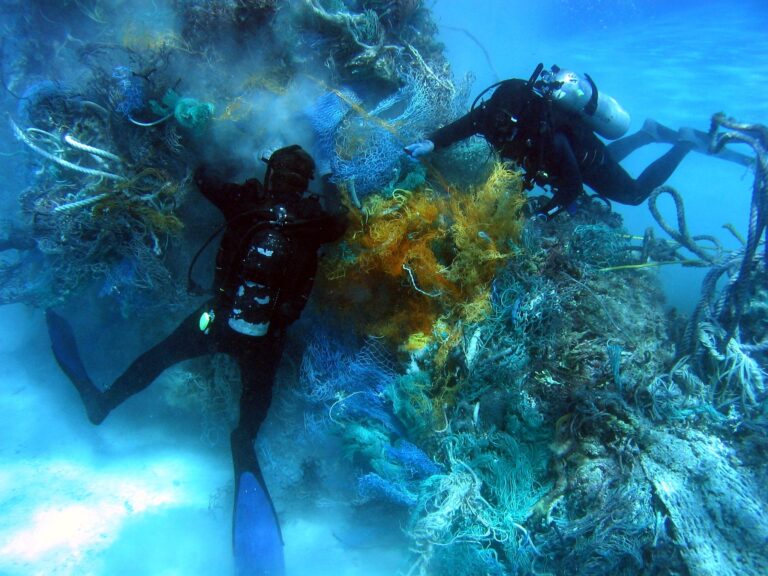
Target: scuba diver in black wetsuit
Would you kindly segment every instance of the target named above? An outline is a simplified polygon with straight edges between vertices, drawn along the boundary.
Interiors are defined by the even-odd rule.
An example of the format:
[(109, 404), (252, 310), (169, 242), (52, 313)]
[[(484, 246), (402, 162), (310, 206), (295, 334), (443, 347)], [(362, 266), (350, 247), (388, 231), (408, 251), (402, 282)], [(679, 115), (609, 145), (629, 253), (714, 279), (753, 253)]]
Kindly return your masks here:
[[(427, 140), (411, 144), (404, 151), (413, 158), (420, 157), (476, 134), (481, 135), (505, 158), (513, 161), (525, 171), (525, 186), (530, 190), (534, 184), (551, 185), (554, 197), (538, 209), (537, 213), (551, 217), (563, 210), (571, 210), (585, 183), (603, 197), (625, 204), (639, 205), (658, 187), (668, 179), (689, 151), (696, 149), (707, 151), (708, 134), (684, 128), (677, 133), (649, 119), (639, 132), (606, 145), (594, 133), (611, 139), (623, 136), (629, 124), (629, 116), (614, 99), (600, 92), (588, 75), (581, 76), (555, 67), (545, 72), (541, 63), (529, 80), (510, 79), (491, 86), (478, 96), (468, 114), (431, 134)], [(671, 149), (645, 169), (637, 179), (633, 179), (618, 163), (637, 148), (654, 142), (664, 142), (674, 144)], [(738, 155), (726, 158), (748, 165), (749, 157)], [(489, 100), (477, 106), (478, 101), (492, 88), (496, 88)]]
[(324, 178), (324, 206), (317, 196), (304, 194), (314, 173), (315, 163), (303, 149), (296, 145), (275, 151), (268, 160), (264, 186), (254, 178), (242, 184), (226, 183), (208, 167), (198, 168), (193, 178), (202, 194), (220, 209), (227, 221), (217, 256), (213, 297), (184, 320), (169, 336), (137, 358), (112, 386), (102, 391), (93, 384), (82, 365), (71, 329), (63, 318), (49, 309), (47, 317), (55, 359), (77, 388), (92, 424), (100, 424), (120, 403), (149, 386), (165, 369), (180, 361), (218, 352), (232, 356), (240, 366), (242, 385), (239, 423), (230, 436), (235, 478), (235, 496), (233, 520), (233, 545), (238, 574), (245, 576), (284, 574), (282, 540), (275, 512), (257, 461), (254, 442), (271, 402), (273, 381), (283, 350), (287, 327), (299, 317), (309, 297), (318, 263), (318, 251), (321, 245), (341, 238), (347, 226), (347, 210), (341, 203), (338, 190)]

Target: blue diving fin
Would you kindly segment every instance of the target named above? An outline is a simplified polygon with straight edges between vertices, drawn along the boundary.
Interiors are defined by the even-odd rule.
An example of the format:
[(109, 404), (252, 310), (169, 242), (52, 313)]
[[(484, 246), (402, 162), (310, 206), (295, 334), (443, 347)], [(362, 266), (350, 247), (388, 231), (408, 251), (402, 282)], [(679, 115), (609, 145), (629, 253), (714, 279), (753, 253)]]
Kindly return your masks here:
[(91, 422), (95, 424), (101, 423), (109, 412), (102, 401), (100, 391), (93, 383), (88, 374), (82, 361), (72, 329), (67, 320), (48, 308), (46, 315), (48, 330), (53, 354), (59, 366), (72, 382), (79, 393)]
[(239, 479), (234, 509), (233, 524), (233, 537), (234, 553), (238, 576), (285, 576), (285, 567), (282, 538), (277, 518), (271, 501), (265, 489), (252, 472), (247, 471), (242, 473)]

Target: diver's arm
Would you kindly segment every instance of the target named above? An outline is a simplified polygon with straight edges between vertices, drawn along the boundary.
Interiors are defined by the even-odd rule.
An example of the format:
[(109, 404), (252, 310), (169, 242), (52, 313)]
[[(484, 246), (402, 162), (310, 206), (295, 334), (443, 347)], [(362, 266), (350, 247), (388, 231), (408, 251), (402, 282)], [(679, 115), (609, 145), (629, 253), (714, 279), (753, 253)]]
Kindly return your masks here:
[(221, 172), (206, 164), (202, 164), (196, 168), (193, 177), (193, 181), (199, 190), (208, 200), (217, 205), (218, 198), (221, 194), (220, 189), (223, 186), (224, 180)]
[(348, 211), (345, 207), (342, 212), (330, 213), (324, 217), (319, 227), (317, 239), (322, 243), (329, 243), (340, 239), (345, 233), (348, 227), (349, 223), (347, 215)]
[(349, 224), (348, 215), (348, 209), (341, 203), (335, 211), (327, 211), (321, 207), (317, 198), (310, 197), (304, 200), (301, 212), (296, 220), (287, 222), (287, 226), (294, 235), (311, 239), (318, 244), (323, 244), (333, 242), (341, 238), (347, 230)]
[(552, 150), (546, 163), (551, 169), (554, 180), (555, 196), (539, 212), (551, 216), (557, 208), (569, 209), (572, 204), (583, 190), (583, 182), (579, 166), (568, 138), (561, 132), (555, 132), (552, 141)]
[(320, 227), (322, 230), (320, 239), (322, 243), (332, 242), (337, 240), (343, 236), (347, 229), (349, 224), (348, 214), (349, 212), (348, 208), (342, 203), (340, 190), (330, 179), (330, 175), (326, 175), (322, 179), (323, 200), (322, 205), (323, 221)]
[(227, 182), (223, 171), (215, 169), (208, 165), (204, 164), (196, 168), (193, 179), (201, 194), (224, 213), (227, 218), (235, 214), (240, 206), (244, 205), (250, 195), (249, 181), (244, 185)]
[(436, 149), (445, 148), (457, 142), (468, 138), (483, 131), (482, 128), (486, 105), (471, 111), (462, 117), (430, 134), (427, 139), (410, 144), (404, 147), (404, 152), (413, 160), (429, 155)]
[(457, 120), (439, 129), (431, 134), (428, 139), (434, 143), (435, 149), (439, 149), (447, 147), (455, 143), (466, 139), (480, 132), (481, 119), (485, 116), (485, 105), (484, 105), (466, 114)]

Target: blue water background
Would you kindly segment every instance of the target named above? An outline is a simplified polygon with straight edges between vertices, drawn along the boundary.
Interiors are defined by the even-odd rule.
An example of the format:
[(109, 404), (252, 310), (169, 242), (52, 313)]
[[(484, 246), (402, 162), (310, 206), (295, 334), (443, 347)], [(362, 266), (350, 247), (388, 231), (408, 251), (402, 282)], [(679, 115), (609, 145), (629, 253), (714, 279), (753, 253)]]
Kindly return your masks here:
[[(441, 36), (457, 78), (471, 71), (475, 78), (473, 97), (492, 82), (511, 77), (528, 78), (539, 62), (590, 74), (601, 90), (617, 99), (632, 116), (630, 133), (640, 128), (648, 116), (675, 129), (686, 125), (706, 132), (713, 112), (723, 112), (741, 122), (768, 124), (768, 99), (765, 95), (768, 73), (768, 2), (748, 0), (691, 2), (687, 1), (591, 1), (545, 0), (541, 2), (449, 0), (436, 2), (434, 9)], [(732, 249), (739, 245), (721, 226), (731, 222), (745, 236), (753, 183), (752, 173), (738, 165), (692, 152), (667, 183), (682, 193), (690, 234), (714, 234)], [(671, 305), (688, 312), (695, 304), (704, 270), (669, 266), (660, 273)], [(651, 225), (664, 237), (645, 204), (638, 207), (614, 206), (624, 217), (629, 231), (640, 236)], [(669, 146), (650, 145), (634, 153), (621, 164), (635, 177)], [(675, 222), (670, 198), (662, 198), (660, 205), (669, 222)]]

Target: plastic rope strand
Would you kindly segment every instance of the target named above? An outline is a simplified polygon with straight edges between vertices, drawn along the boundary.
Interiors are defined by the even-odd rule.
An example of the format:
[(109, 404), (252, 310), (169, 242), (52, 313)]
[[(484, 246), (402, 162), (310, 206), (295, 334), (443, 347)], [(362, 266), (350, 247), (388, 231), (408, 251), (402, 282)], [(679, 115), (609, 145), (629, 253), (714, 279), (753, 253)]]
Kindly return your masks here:
[(82, 143), (69, 133), (66, 133), (63, 138), (66, 143), (72, 147), (81, 151), (112, 160), (118, 162), (122, 162), (122, 159), (118, 156), (108, 151)]
[[(693, 356), (696, 350), (698, 341), (698, 329), (699, 325), (710, 317), (718, 279), (733, 265), (733, 260), (729, 260), (728, 262), (720, 264), (710, 270), (705, 277), (702, 284), (701, 296), (697, 305), (686, 328), (683, 340), (686, 344), (686, 348), (683, 352), (688, 355)], [(710, 314), (706, 314), (706, 310), (710, 310)]]
[(173, 111), (165, 116), (153, 121), (147, 122), (139, 121), (130, 116), (127, 117), (130, 122), (135, 125), (143, 127), (151, 127), (156, 126), (168, 120), (173, 116)]
[[(685, 218), (685, 213), (683, 201), (679, 193), (673, 188), (669, 186), (661, 186), (653, 191), (648, 200), (649, 208), (654, 218), (662, 229), (680, 244), (706, 262), (713, 263), (721, 259), (722, 248), (718, 240), (712, 236), (702, 235), (691, 237), (688, 230)], [(677, 219), (677, 230), (673, 229), (666, 221), (659, 211), (656, 203), (658, 198), (661, 194), (670, 194), (675, 204)], [(696, 243), (701, 240), (712, 242), (718, 250), (714, 256), (709, 253)]]
[(12, 119), (9, 119), (12, 128), (16, 137), (33, 151), (45, 158), (65, 168), (82, 173), (90, 175), (118, 181), (125, 181), (128, 179), (123, 176), (101, 170), (84, 167), (56, 156), (46, 151), (35, 144), (30, 140)]
[(746, 241), (741, 234), (735, 229), (734, 224), (728, 223), (722, 226), (727, 230), (739, 241), (742, 246), (746, 246)]
[[(757, 263), (755, 257), (762, 237), (768, 238), (768, 155), (765, 150), (768, 143), (768, 127), (763, 125), (739, 123), (718, 113), (712, 119), (710, 134), (712, 141), (711, 147), (716, 153), (729, 143), (736, 142), (745, 143), (754, 149), (757, 158), (755, 178), (749, 216), (749, 228), (742, 260), (738, 272), (724, 292), (724, 305), (720, 314), (720, 320), (728, 329), (728, 340), (732, 337), (739, 323), (747, 295), (750, 277)], [(721, 134), (717, 134), (720, 127), (732, 130)], [(768, 247), (764, 247), (764, 257), (768, 264)]]
[(717, 130), (722, 127), (742, 133), (753, 134), (755, 138), (761, 142), (763, 146), (768, 146), (768, 127), (760, 124), (755, 124), (741, 123), (732, 118), (728, 118), (723, 113), (713, 115), (710, 133), (712, 137), (712, 148), (718, 150), (722, 148), (721, 135), (717, 134)]
[(94, 204), (108, 196), (108, 193), (101, 193), (101, 194), (75, 201), (55, 207), (52, 211), (56, 213), (64, 212), (80, 208)]

